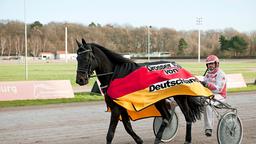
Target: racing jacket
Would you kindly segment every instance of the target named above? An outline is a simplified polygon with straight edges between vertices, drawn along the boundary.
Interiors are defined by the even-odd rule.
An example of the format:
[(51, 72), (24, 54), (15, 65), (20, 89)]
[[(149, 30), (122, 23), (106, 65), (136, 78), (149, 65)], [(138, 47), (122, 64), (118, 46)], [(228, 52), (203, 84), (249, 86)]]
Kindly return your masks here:
[(204, 82), (206, 83), (206, 87), (210, 89), (214, 94), (219, 94), (223, 97), (226, 98), (226, 80), (225, 73), (219, 68), (217, 68), (212, 71), (208, 71), (204, 78)]

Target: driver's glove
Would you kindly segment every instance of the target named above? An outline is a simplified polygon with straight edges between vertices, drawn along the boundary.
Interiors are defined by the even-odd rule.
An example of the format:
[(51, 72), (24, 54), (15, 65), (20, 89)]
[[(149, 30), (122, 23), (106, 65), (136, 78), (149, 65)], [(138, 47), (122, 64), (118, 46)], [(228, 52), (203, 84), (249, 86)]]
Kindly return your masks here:
[(205, 87), (207, 87), (207, 83), (204, 81), (200, 81), (201, 84)]

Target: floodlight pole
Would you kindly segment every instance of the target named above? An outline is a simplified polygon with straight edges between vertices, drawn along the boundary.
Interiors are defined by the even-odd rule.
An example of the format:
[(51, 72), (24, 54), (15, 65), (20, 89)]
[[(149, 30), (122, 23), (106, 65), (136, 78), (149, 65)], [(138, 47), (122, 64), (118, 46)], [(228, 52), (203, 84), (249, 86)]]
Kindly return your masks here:
[(198, 30), (198, 62), (200, 62), (200, 48), (201, 50), (200, 45), (201, 45), (200, 42), (200, 34), (201, 36), (200, 31), (200, 27)]
[(24, 29), (25, 33), (24, 37), (26, 38), (24, 38), (25, 40), (25, 80), (28, 80), (28, 67), (27, 52), (27, 32), (26, 17), (26, 0), (24, 0), (24, 22), (25, 28), (24, 26), (25, 31)]
[(67, 26), (65, 26), (65, 62), (67, 63), (68, 62), (67, 57)]
[(200, 25), (202, 25), (202, 17), (197, 17), (196, 19), (196, 23), (198, 26), (198, 62), (200, 62), (200, 48), (201, 50), (200, 45), (200, 34), (201, 36), (200, 31)]

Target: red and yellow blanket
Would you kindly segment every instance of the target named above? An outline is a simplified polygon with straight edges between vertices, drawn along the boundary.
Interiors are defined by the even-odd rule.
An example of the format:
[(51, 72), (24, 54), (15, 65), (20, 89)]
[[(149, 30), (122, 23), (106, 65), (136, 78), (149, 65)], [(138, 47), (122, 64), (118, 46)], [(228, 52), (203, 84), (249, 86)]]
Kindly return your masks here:
[(156, 109), (153, 104), (160, 100), (165, 99), (172, 96), (182, 95), (197, 96), (211, 96), (212, 92), (208, 89), (202, 86), (194, 76), (183, 68), (171, 65), (171, 63), (164, 63), (166, 64), (161, 64), (142, 67), (134, 71), (128, 75), (122, 78), (115, 79), (111, 82), (109, 87), (107, 91), (108, 95), (118, 104), (123, 107), (127, 109), (129, 115), (132, 120), (136, 120), (142, 118), (156, 116), (160, 116), (159, 112)]

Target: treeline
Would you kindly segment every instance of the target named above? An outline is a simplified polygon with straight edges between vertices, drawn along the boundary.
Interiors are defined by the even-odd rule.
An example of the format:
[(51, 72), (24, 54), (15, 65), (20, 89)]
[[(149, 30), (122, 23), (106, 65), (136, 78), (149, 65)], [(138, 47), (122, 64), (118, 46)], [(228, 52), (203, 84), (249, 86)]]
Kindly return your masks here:
[[(71, 23), (56, 23), (52, 22), (44, 25), (38, 21), (27, 25), (28, 45), (28, 52), (29, 56), (38, 56), (42, 52), (55, 52), (58, 50), (64, 50), (65, 44), (65, 28), (67, 25), (68, 31), (68, 53), (75, 53), (77, 48), (75, 39), (81, 40), (82, 37), (88, 42), (94, 42), (120, 53), (146, 53), (148, 44), (148, 34), (147, 27), (134, 27), (130, 26), (108, 25), (101, 26), (100, 24), (91, 23), (87, 26), (81, 24)], [(205, 56), (209, 54), (216, 54), (223, 57), (242, 56), (256, 56), (256, 32), (246, 33), (242, 33), (230, 28), (221, 31), (215, 30), (201, 31), (201, 55)], [(176, 31), (175, 29), (165, 28), (158, 29), (153, 27), (149, 29), (150, 33), (150, 44), (151, 52), (170, 52), (172, 56), (179, 57), (193, 56), (196, 57), (198, 50), (198, 30), (190, 31)], [(24, 55), (24, 23), (17, 21), (2, 21), (0, 23), (0, 56), (20, 56)]]

